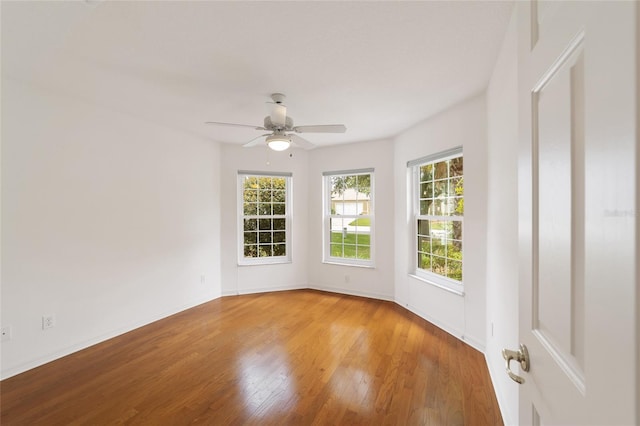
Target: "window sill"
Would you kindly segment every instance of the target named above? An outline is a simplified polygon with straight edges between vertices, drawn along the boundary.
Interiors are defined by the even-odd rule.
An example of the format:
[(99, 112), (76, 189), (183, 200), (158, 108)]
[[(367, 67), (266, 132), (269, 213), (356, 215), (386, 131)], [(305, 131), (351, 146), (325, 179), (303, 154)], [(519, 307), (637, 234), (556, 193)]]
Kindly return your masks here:
[(335, 265), (340, 266), (344, 266), (361, 268), (370, 269), (375, 269), (374, 265), (359, 264), (351, 263), (346, 263), (335, 261), (325, 261), (327, 260), (321, 262), (324, 264)]
[(459, 289), (453, 288), (449, 286), (432, 281), (414, 274), (409, 274), (409, 276), (413, 278), (431, 285), (452, 293), (463, 297), (465, 296), (464, 290), (463, 289)]
[(241, 263), (237, 263), (237, 266), (241, 267), (250, 266), (260, 266), (277, 265), (286, 264), (290, 264), (293, 262), (290, 260), (283, 260), (279, 261), (265, 261), (261, 262)]

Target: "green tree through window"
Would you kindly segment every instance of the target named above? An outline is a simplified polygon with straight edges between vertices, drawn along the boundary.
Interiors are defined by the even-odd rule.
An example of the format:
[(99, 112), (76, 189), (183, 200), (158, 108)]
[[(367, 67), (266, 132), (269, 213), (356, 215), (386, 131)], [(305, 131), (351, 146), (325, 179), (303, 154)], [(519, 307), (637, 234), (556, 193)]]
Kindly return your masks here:
[(245, 260), (271, 258), (288, 258), (289, 253), (288, 246), (287, 227), (289, 211), (288, 202), (288, 176), (240, 175), (242, 204), (241, 212), (242, 234), (242, 258)]
[(463, 280), (463, 236), (464, 190), (463, 159), (461, 154), (423, 163), (416, 165), (414, 174), (417, 191), (415, 215), (417, 257), (416, 262), (417, 275), (429, 278), (429, 274), (433, 274), (461, 284)]

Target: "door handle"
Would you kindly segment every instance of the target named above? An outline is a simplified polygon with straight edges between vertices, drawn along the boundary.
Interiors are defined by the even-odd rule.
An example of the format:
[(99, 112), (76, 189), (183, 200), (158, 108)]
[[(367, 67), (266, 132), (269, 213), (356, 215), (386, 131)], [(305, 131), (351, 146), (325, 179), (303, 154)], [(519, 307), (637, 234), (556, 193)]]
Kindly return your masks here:
[(520, 349), (516, 351), (505, 349), (502, 350), (502, 355), (506, 362), (506, 371), (510, 378), (519, 384), (523, 384), (525, 380), (521, 377), (512, 372), (510, 368), (510, 361), (514, 360), (520, 363), (520, 366), (523, 371), (528, 372), (530, 369), (530, 360), (528, 350), (524, 344), (520, 344)]

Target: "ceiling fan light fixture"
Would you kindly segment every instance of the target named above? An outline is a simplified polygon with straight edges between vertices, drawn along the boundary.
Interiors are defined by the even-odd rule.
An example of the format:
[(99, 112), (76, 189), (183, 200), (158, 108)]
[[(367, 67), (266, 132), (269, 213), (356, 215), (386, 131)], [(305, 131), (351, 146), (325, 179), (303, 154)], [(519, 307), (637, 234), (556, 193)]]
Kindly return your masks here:
[(289, 148), (291, 143), (289, 136), (277, 135), (273, 135), (268, 137), (267, 137), (266, 141), (269, 148), (275, 151), (283, 151)]
[[(283, 103), (285, 99), (285, 95), (280, 93), (275, 93), (271, 95), (272, 102), (267, 102), (270, 106), (270, 113), (264, 119), (264, 124), (261, 126), (256, 126), (244, 124), (212, 121), (205, 122), (207, 124), (248, 128), (252, 128), (255, 130), (271, 132), (256, 137), (241, 146), (246, 147), (252, 147), (266, 143), (269, 148), (275, 151), (283, 151), (288, 149), (293, 144), (300, 148), (308, 149), (312, 149), (316, 146), (304, 138), (298, 135), (298, 133), (344, 133), (346, 130), (346, 126), (342, 124), (330, 124), (295, 126), (292, 118), (287, 115), (287, 108)], [(91, 0), (94, 1), (107, 1), (105, 0)], [(266, 136), (266, 140), (262, 138)]]

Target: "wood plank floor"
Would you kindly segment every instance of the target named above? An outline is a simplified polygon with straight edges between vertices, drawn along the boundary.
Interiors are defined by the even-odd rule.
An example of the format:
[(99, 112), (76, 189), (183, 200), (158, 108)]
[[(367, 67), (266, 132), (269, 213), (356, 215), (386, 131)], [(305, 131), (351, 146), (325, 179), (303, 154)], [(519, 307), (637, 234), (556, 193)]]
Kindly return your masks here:
[(314, 425), (463, 425), (500, 425), (502, 421), (482, 354), (413, 314), (390, 302), (307, 290), (220, 298), (3, 381), (0, 385), (1, 425), (141, 424), (154, 425), (208, 424), (214, 425), (269, 424)]

